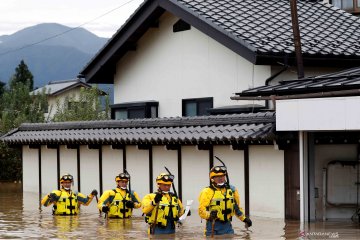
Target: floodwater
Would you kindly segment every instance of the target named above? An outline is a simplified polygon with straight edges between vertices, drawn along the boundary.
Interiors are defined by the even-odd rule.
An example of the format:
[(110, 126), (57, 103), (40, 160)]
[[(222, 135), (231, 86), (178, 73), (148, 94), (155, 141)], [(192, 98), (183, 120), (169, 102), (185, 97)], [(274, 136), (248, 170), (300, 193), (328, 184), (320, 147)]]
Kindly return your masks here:
[[(147, 226), (140, 214), (140, 210), (134, 210), (138, 215), (130, 220), (114, 219), (104, 219), (104, 215), (100, 216), (96, 206), (95, 200), (87, 207), (82, 207), (80, 216), (53, 216), (51, 213), (51, 207), (45, 208), (39, 208), (38, 195), (30, 193), (22, 192), (22, 188), (21, 184), (9, 183), (0, 183), (0, 239), (208, 239), (202, 235), (205, 222), (200, 220), (195, 209), (192, 210), (192, 215), (188, 217), (183, 225), (177, 228), (177, 233), (174, 235), (158, 236), (148, 236), (146, 232)], [(360, 227), (359, 223), (354, 223), (349, 220), (308, 223), (302, 226), (296, 221), (285, 221), (281, 219), (276, 219), (252, 217), (253, 225), (249, 230), (245, 229), (244, 224), (236, 219), (233, 220), (235, 235), (218, 237), (220, 239), (360, 239)]]

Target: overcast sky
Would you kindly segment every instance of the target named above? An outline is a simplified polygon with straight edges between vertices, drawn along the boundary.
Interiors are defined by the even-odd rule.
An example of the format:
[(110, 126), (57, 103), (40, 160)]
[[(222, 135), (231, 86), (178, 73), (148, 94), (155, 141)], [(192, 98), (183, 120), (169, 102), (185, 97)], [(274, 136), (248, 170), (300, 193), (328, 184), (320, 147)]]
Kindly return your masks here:
[(101, 37), (111, 37), (121, 26), (135, 10), (144, 0), (0, 0), (0, 35), (8, 35), (27, 27), (42, 23), (57, 23), (71, 27), (76, 27), (80, 26)]

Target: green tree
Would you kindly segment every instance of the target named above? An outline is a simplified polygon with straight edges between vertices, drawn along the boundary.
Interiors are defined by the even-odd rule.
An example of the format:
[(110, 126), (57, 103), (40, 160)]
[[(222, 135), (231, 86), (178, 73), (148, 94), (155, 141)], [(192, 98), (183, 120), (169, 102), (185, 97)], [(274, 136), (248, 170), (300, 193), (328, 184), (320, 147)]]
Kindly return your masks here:
[(109, 100), (108, 95), (104, 95), (105, 105), (104, 107), (101, 103), (101, 95), (102, 91), (99, 90), (97, 86), (93, 86), (95, 87), (87, 88), (81, 87), (79, 97), (68, 97), (62, 102), (57, 102), (57, 110), (53, 118), (53, 122), (76, 121), (104, 120), (111, 118), (109, 112), (110, 114)]
[(1, 81), (0, 82), (0, 96), (2, 96), (5, 91), (5, 89), (6, 83), (5, 83)]
[(12, 88), (16, 87), (17, 83), (23, 83), (23, 84), (28, 86), (30, 91), (34, 90), (33, 89), (34, 82), (32, 73), (30, 71), (24, 61), (25, 60), (21, 60), (20, 64), (17, 66), (15, 70), (15, 74), (11, 77), (10, 82), (10, 88)]
[[(4, 93), (0, 97), (0, 136), (11, 130), (18, 127), (25, 122), (35, 123), (44, 121), (44, 107), (46, 104), (46, 97), (45, 93), (34, 95), (30, 95), (30, 88), (31, 81), (16, 81), (17, 77), (13, 77), (11, 86), (7, 88), (4, 88)], [(0, 142), (0, 180), (20, 180), (22, 175), (21, 149), (14, 148), (10, 148), (2, 142)], [(20, 68), (20, 66), (16, 69)]]

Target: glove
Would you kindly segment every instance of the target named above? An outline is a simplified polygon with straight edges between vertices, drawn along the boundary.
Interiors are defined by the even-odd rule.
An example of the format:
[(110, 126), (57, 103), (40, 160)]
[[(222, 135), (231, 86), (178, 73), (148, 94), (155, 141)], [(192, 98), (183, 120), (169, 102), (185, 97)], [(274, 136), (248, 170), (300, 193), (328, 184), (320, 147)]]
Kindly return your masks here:
[(246, 225), (247, 227), (251, 227), (252, 226), (252, 222), (249, 218), (245, 218), (243, 221)]
[(50, 193), (48, 198), (50, 199), (50, 202), (56, 202), (58, 199), (57, 195), (54, 193)]
[(160, 202), (162, 198), (162, 194), (160, 193), (156, 193), (156, 195), (154, 199), (155, 204), (156, 203), (159, 203)]
[(208, 219), (209, 221), (213, 221), (213, 220), (217, 219), (217, 212), (218, 211), (214, 210), (210, 212), (210, 215)]
[(102, 212), (106, 213), (105, 214), (109, 211), (109, 207), (107, 206), (103, 206), (102, 208)]
[(125, 204), (127, 208), (134, 208), (134, 202), (130, 201), (127, 201), (126, 204)]
[(91, 193), (91, 195), (95, 196), (99, 194), (98, 193), (96, 189), (94, 189)]

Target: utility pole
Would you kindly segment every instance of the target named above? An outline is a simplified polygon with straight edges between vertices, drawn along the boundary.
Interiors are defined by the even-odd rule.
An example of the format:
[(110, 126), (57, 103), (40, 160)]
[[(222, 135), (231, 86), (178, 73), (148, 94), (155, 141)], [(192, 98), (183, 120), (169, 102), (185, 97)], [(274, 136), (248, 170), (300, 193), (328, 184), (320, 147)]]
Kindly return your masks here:
[(293, 33), (296, 58), (297, 69), (298, 79), (304, 78), (304, 73), (303, 62), (301, 46), (301, 40), (299, 26), (298, 22), (297, 5), (297, 0), (290, 0), (291, 11), (292, 25)]

